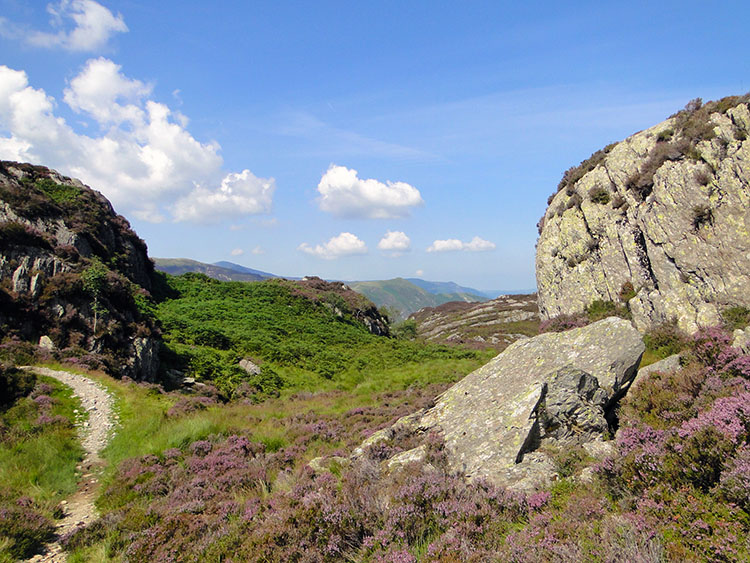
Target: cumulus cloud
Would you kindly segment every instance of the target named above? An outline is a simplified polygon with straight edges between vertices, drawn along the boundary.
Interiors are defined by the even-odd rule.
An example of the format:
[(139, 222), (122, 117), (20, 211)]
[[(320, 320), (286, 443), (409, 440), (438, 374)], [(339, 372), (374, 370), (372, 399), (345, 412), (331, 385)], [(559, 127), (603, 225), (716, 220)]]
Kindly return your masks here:
[(197, 186), (188, 194), (177, 201), (173, 209), (174, 217), (179, 221), (190, 221), (204, 223), (213, 223), (221, 221), (226, 217), (234, 214), (251, 215), (270, 212), (273, 194), (275, 190), (275, 180), (258, 178), (247, 169), (240, 173), (230, 173), (222, 181), (218, 190)]
[(496, 248), (496, 244), (476, 236), (470, 242), (465, 242), (458, 239), (453, 239), (435, 240), (427, 249), (428, 252), (470, 251), (471, 252), (488, 251)]
[(344, 256), (367, 254), (367, 249), (366, 244), (354, 234), (347, 232), (343, 232), (337, 236), (333, 237), (326, 243), (313, 246), (307, 243), (303, 243), (299, 245), (298, 250), (314, 256), (329, 260), (338, 258)]
[(186, 130), (185, 120), (165, 105), (149, 99), (152, 87), (122, 74), (120, 66), (104, 57), (88, 60), (79, 74), (70, 80), (62, 99), (84, 120), (91, 121), (99, 130), (90, 135), (79, 134), (61, 117), (55, 115), (56, 101), (44, 91), (30, 87), (26, 73), (0, 65), (0, 158), (42, 163), (81, 180), (104, 193), (120, 212), (125, 212), (145, 221), (159, 222), (171, 215), (173, 219), (205, 222), (266, 212), (270, 209), (275, 183), (273, 179), (258, 178), (246, 170), (238, 174), (223, 172), (218, 143), (201, 143)]
[(320, 209), (336, 216), (352, 218), (387, 219), (407, 216), (411, 208), (422, 205), (424, 202), (419, 191), (415, 187), (403, 182), (383, 182), (373, 179), (360, 179), (356, 170), (350, 169), (343, 166), (331, 165), (318, 183), (319, 201)]
[(110, 60), (102, 57), (88, 61), (82, 71), (70, 81), (69, 87), (64, 90), (64, 101), (77, 113), (90, 115), (103, 127), (122, 124), (124, 122), (134, 122), (142, 126), (144, 117), (142, 109), (138, 105), (138, 101), (151, 94), (152, 87), (137, 80), (127, 78), (121, 72), (121, 67)]
[(411, 246), (410, 238), (403, 232), (399, 231), (387, 231), (378, 244), (378, 249), (391, 252), (394, 256), (402, 254), (402, 253), (410, 250)]
[(260, 246), (256, 246), (251, 251), (253, 255), (260, 255), (265, 254), (265, 250)]
[(243, 255), (245, 251), (243, 249), (239, 248), (236, 248), (232, 250), (230, 254), (233, 256), (241, 256)]
[(424, 275), (424, 270), (420, 269), (419, 269), (417, 270), (416, 270), (415, 274), (420, 277)]
[(50, 48), (59, 47), (69, 51), (92, 52), (102, 49), (114, 34), (127, 32), (128, 29), (121, 14), (114, 15), (110, 10), (93, 0), (64, 0), (55, 4), (48, 4), (47, 10), (51, 17), (51, 26), (58, 30), (54, 32), (46, 32), (35, 30), (27, 30), (23, 33), (14, 34), (22, 38), (28, 44), (39, 47)]

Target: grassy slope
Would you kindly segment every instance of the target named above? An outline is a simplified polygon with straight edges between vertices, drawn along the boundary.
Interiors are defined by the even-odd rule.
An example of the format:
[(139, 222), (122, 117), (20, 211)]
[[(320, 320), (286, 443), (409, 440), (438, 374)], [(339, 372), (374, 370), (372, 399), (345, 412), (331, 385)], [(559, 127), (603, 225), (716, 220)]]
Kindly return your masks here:
[[(196, 275), (167, 278), (172, 296), (160, 303), (157, 313), (165, 329), (165, 340), (173, 353), (171, 361), (201, 379), (215, 381), (222, 389), (231, 391), (243, 382), (266, 391), (278, 383), (285, 392), (300, 390), (351, 390), (357, 388), (369, 392), (421, 383), (449, 380), (480, 365), (490, 355), (410, 341), (375, 336), (347, 313), (337, 316), (332, 307), (345, 308), (335, 295), (323, 295), (320, 304), (294, 294), (295, 283), (275, 280), (250, 284), (235, 282), (220, 282)], [(263, 365), (264, 375), (250, 378), (236, 366), (241, 357), (251, 357)], [(272, 380), (274, 373), (281, 378)]]

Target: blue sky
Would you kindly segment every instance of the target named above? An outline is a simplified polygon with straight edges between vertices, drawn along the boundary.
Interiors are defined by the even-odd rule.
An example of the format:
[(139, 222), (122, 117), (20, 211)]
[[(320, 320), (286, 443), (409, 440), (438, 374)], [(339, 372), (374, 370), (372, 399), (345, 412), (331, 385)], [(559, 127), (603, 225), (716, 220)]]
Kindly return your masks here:
[(748, 2), (358, 2), (172, 2), (67, 0), (54, 3), (0, 0), (0, 158), (30, 160), (78, 177), (108, 196), (148, 245), (152, 256), (231, 261), (283, 275), (313, 274), (332, 279), (385, 279), (398, 276), (452, 281), (482, 289), (533, 289), (536, 224), (563, 172), (603, 146), (659, 122), (694, 97), (713, 99), (750, 90), (747, 30), (750, 20)]

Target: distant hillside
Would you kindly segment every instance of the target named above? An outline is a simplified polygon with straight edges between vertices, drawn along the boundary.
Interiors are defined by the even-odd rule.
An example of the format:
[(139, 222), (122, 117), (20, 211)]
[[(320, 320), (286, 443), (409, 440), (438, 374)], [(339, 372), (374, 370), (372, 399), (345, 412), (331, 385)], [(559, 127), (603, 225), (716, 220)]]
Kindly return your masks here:
[[(246, 268), (242, 272), (238, 268), (244, 267), (226, 262), (220, 264), (222, 265), (204, 263), (189, 259), (181, 258), (153, 258), (156, 269), (174, 275), (178, 275), (190, 272), (197, 273), (201, 273), (209, 277), (222, 281), (260, 281), (271, 278), (275, 276)], [(223, 264), (231, 264), (232, 268), (227, 267)]]
[[(262, 277), (265, 279), (279, 278), (282, 277), (274, 274), (246, 267), (241, 265), (226, 261), (221, 261), (213, 263), (213, 265), (240, 273), (257, 275)], [(296, 279), (294, 278), (286, 278), (289, 279)]]
[(397, 278), (390, 280), (353, 282), (349, 282), (349, 286), (356, 291), (361, 293), (367, 297), (379, 307), (387, 307), (390, 311), (395, 313), (395, 320), (403, 320), (412, 313), (426, 307), (435, 307), (444, 303), (455, 301), (464, 302), (480, 302), (487, 301), (486, 297), (466, 292), (431, 293), (408, 280), (401, 278)]
[(428, 341), (444, 344), (458, 344), (480, 349), (490, 348), (501, 351), (516, 340), (538, 334), (539, 318), (536, 294), (504, 296), (482, 303), (449, 302), (436, 307), (423, 308), (408, 317), (416, 322), (418, 336)]
[(404, 278), (408, 281), (430, 293), (435, 294), (446, 294), (459, 293), (470, 294), (480, 296), (485, 296), (485, 293), (479, 290), (459, 285), (453, 282), (442, 282), (428, 281), (417, 278)]
[[(327, 282), (315, 276), (298, 281), (275, 279), (254, 283), (222, 282), (197, 273), (166, 277), (166, 297), (158, 303), (157, 316), (163, 328), (166, 370), (215, 384), (228, 395), (234, 393), (242, 383), (246, 383), (250, 394), (277, 394), (281, 388), (319, 389), (327, 384), (354, 386), (389, 369), (414, 369), (430, 362), (435, 373), (446, 374), (459, 365), (451, 360), (475, 364), (482, 357), (480, 353), (463, 349), (452, 349), (407, 339), (389, 338), (389, 327), (372, 302), (341, 282)], [(262, 373), (249, 373), (239, 364), (245, 358), (262, 367)]]

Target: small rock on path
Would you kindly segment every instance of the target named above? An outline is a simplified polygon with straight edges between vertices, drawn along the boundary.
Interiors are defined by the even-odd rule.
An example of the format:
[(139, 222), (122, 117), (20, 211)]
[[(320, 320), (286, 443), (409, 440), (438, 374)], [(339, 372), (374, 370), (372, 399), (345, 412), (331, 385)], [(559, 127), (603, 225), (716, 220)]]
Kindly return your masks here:
[[(63, 505), (65, 509), (65, 516), (57, 525), (57, 534), (58, 538), (80, 526), (86, 525), (95, 519), (97, 513), (94, 503), (99, 488), (98, 471), (104, 464), (99, 453), (106, 447), (110, 433), (116, 425), (117, 419), (113, 409), (114, 400), (111, 394), (100, 384), (82, 375), (39, 367), (22, 368), (44, 376), (52, 377), (71, 387), (74, 393), (79, 399), (83, 408), (88, 414), (88, 421), (78, 424), (78, 430), (85, 453), (85, 457), (77, 468), (82, 474), (77, 491)], [(28, 560), (34, 563), (64, 563), (67, 558), (60, 545), (59, 539), (47, 546), (47, 551)]]

